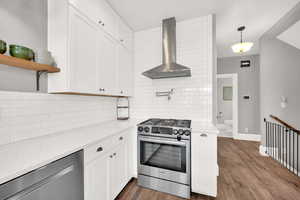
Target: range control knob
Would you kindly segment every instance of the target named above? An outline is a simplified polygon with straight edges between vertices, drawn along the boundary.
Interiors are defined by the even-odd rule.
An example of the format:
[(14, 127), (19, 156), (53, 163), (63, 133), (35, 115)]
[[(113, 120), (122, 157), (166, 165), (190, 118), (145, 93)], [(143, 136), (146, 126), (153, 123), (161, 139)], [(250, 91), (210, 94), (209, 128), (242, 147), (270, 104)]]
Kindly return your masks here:
[(143, 127), (138, 127), (138, 132), (141, 132), (145, 129)]
[(178, 134), (178, 130), (176, 129), (174, 129), (173, 132), (174, 135), (177, 135)]
[(185, 133), (184, 134), (187, 136), (189, 136), (191, 133), (191, 131), (187, 130), (183, 132)]
[(183, 129), (179, 129), (178, 131), (179, 135), (183, 135), (184, 133)]
[(150, 128), (149, 127), (145, 127), (144, 130), (147, 134), (150, 130)]

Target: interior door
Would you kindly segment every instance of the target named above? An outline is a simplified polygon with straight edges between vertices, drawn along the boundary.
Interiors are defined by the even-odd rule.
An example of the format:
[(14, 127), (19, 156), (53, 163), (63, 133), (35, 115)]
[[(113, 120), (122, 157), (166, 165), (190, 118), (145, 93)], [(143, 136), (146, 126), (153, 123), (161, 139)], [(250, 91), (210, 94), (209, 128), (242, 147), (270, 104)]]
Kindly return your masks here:
[(97, 72), (97, 47), (94, 42), (97, 41), (97, 37), (98, 30), (96, 26), (86, 18), (81, 15), (81, 14), (71, 7), (70, 8), (70, 45), (70, 75), (71, 73), (70, 82), (70, 86), (73, 91), (78, 92), (94, 93), (97, 89), (97, 78), (96, 74)]
[(118, 86), (117, 85), (117, 45), (115, 41), (108, 35), (104, 33), (101, 31), (99, 31), (99, 53), (97, 53), (98, 57), (98, 91), (103, 94), (112, 95), (114, 95), (117, 91)]
[(133, 72), (134, 74), (132, 60), (132, 55), (124, 46), (120, 45), (118, 45), (118, 73), (119, 87), (119, 91), (120, 95), (128, 96), (132, 96), (133, 90)]
[(85, 174), (85, 200), (109, 200), (109, 188), (108, 190), (109, 184), (109, 177), (108, 172), (109, 170), (108, 165), (109, 159), (108, 155), (105, 155), (98, 158), (90, 163), (86, 165)]

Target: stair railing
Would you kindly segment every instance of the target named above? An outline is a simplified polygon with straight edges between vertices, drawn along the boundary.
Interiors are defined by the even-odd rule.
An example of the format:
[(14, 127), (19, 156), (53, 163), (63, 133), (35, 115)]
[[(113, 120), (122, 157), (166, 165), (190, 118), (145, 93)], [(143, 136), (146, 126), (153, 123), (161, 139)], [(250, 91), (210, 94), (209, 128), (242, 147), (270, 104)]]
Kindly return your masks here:
[(265, 124), (266, 136), (266, 153), (275, 160), (295, 174), (299, 176), (299, 165), (300, 167), (299, 160), (300, 162), (299, 155), (299, 143), (300, 131), (277, 117), (272, 115), (269, 117), (275, 121), (275, 123), (264, 119)]

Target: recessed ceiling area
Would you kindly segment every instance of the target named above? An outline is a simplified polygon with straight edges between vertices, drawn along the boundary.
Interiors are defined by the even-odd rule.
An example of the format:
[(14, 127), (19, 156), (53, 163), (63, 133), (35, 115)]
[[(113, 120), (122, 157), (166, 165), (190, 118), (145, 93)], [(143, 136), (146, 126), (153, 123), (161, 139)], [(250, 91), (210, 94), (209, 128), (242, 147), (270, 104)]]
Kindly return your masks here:
[(131, 26), (133, 30), (138, 31), (155, 27), (160, 26), (162, 19), (175, 16), (178, 22), (179, 21), (215, 13), (217, 18), (217, 37), (218, 57), (223, 57), (236, 56), (231, 49), (231, 45), (239, 41), (240, 34), (235, 30), (241, 25), (245, 25), (246, 29), (244, 33), (245, 41), (250, 41), (254, 42), (254, 46), (248, 54), (257, 54), (259, 51), (259, 46), (258, 41), (261, 35), (269, 29), (285, 14), (297, 4), (300, 0), (220, 0), (138, 0), (107, 0), (113, 7), (127, 22)]
[(299, 49), (300, 49), (300, 39), (299, 35), (300, 31), (300, 21), (299, 21), (292, 26), (277, 37), (279, 39)]

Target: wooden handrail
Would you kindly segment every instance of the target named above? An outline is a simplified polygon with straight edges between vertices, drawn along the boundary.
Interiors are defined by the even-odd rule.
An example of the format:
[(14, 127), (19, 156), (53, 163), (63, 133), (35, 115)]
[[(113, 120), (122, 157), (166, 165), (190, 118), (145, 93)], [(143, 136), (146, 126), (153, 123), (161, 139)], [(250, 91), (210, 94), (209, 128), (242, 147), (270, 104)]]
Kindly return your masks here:
[(277, 117), (273, 115), (270, 115), (270, 119), (271, 118), (285, 126), (289, 129), (290, 129), (298, 133), (299, 134), (300, 134), (300, 130), (297, 129), (290, 125), (286, 122)]

